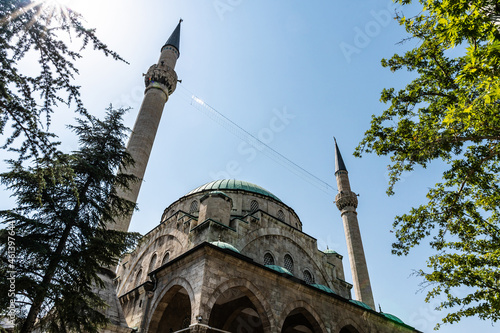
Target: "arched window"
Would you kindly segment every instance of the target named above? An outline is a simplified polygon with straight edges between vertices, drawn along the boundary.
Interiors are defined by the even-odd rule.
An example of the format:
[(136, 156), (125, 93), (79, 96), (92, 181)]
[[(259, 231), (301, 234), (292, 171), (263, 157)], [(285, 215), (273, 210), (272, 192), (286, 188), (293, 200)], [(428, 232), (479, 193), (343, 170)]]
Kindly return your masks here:
[(142, 269), (139, 269), (138, 273), (137, 273), (135, 281), (135, 285), (137, 285), (141, 282), (142, 276)]
[(314, 277), (308, 270), (304, 270), (303, 274), (304, 278), (304, 281), (308, 284), (312, 284), (316, 281), (314, 281)]
[(162, 261), (162, 265), (166, 264), (169, 260), (169, 252), (166, 252), (164, 256)]
[(277, 218), (281, 221), (285, 221), (285, 216), (282, 210), (278, 210), (277, 214)]
[(195, 199), (194, 201), (192, 201), (190, 206), (189, 213), (192, 214), (197, 212), (198, 210), (198, 203)]
[(273, 256), (269, 253), (265, 253), (264, 258), (264, 265), (274, 265), (274, 260)]
[(253, 212), (257, 211), (259, 209), (259, 205), (257, 201), (256, 200), (252, 200), (250, 204), (250, 211)]
[(150, 262), (148, 272), (150, 272), (154, 270), (155, 268), (156, 263), (157, 259), (157, 255), (155, 252), (152, 257)]
[(290, 255), (286, 254), (284, 257), (284, 267), (289, 271), (293, 274), (294, 264), (292, 257)]

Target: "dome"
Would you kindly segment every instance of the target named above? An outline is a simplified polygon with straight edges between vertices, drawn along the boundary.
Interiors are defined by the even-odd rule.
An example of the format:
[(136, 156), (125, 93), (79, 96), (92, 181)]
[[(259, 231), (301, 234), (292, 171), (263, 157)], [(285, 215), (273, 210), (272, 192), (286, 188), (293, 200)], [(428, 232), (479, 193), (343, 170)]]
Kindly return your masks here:
[(402, 320), (395, 316), (391, 314), (387, 313), (381, 313), (383, 316), (395, 322), (402, 324), (404, 324), (404, 322)]
[(354, 300), (350, 299), (352, 300), (349, 300), (350, 302), (362, 307), (369, 310), (373, 310), (370, 306), (365, 303), (360, 301)]
[(335, 292), (333, 290), (326, 286), (319, 284), (309, 284), (312, 286), (325, 292), (335, 294)]
[(281, 202), (281, 200), (273, 194), (265, 189), (257, 185), (244, 181), (232, 179), (226, 179), (222, 180), (219, 180), (207, 183), (196, 188), (185, 195), (189, 195), (206, 191), (213, 191), (236, 190), (240, 190), (254, 193), (263, 195), (274, 199)]
[(223, 249), (228, 249), (237, 253), (239, 253), (241, 252), (232, 245), (228, 243), (220, 241), (213, 241), (215, 242), (211, 242), (211, 244)]
[(293, 275), (290, 271), (283, 267), (276, 265), (264, 265), (267, 267), (276, 271), (280, 273), (284, 273), (293, 276)]
[(327, 250), (323, 251), (323, 253), (328, 254), (339, 254), (335, 251), (330, 249), (325, 249)]

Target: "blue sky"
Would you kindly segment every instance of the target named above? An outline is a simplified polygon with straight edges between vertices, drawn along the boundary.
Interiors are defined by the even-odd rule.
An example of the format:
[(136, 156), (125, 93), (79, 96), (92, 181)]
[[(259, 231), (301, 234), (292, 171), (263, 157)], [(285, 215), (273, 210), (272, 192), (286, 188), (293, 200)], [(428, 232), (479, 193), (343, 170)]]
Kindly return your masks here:
[[(422, 331), (430, 331), (443, 314), (433, 310), (437, 302), (424, 303), (425, 292), (419, 292), (421, 279), (412, 275), (413, 270), (424, 268), (429, 251), (425, 245), (416, 249), (407, 257), (396, 257), (390, 253), (394, 236), (390, 231), (394, 217), (425, 201), (427, 189), (438, 181), (443, 166), (438, 163), (404, 176), (392, 198), (386, 195), (388, 158), (367, 155), (360, 159), (354, 158), (352, 153), (368, 128), (372, 114), (380, 114), (386, 107), (378, 101), (383, 87), (403, 87), (411, 78), (411, 73), (393, 73), (381, 67), (380, 60), (414, 45), (397, 43), (406, 36), (404, 29), (391, 19), (395, 6), (388, 0), (358, 1), (300, 1), (192, 0), (188, 1), (72, 0), (70, 6), (83, 13), (90, 27), (95, 27), (101, 39), (128, 61), (130, 65), (117, 62), (91, 51), (83, 52), (85, 58), (77, 62), (81, 72), (78, 78), (88, 110), (101, 115), (108, 104), (132, 107), (126, 119), (128, 127), (132, 127), (143, 96), (143, 73), (158, 60), (160, 50), (180, 18), (184, 19), (181, 32), (181, 55), (175, 70), (182, 82), (167, 102), (138, 201), (140, 210), (133, 217), (131, 231), (147, 232), (158, 224), (163, 211), (168, 205), (194, 188), (215, 179), (230, 177), (255, 183), (269, 190), (294, 209), (301, 219), (304, 231), (317, 239), (320, 250), (329, 248), (343, 254), (347, 281), (351, 280), (341, 217), (333, 202), (335, 192), (323, 190), (309, 178), (292, 172), (261, 152), (255, 154), (238, 138), (210, 117), (190, 98), (194, 94), (252, 134), (265, 139), (269, 146), (312, 174), (335, 188), (333, 135), (336, 137), (349, 173), (352, 190), (359, 194), (358, 216), (376, 305)], [(440, 332), (498, 331), (488, 322), (468, 318), (457, 325), (443, 327)], [(72, 120), (72, 112), (63, 111), (56, 119), (55, 129)], [(75, 149), (75, 141), (60, 129), (65, 149)]]

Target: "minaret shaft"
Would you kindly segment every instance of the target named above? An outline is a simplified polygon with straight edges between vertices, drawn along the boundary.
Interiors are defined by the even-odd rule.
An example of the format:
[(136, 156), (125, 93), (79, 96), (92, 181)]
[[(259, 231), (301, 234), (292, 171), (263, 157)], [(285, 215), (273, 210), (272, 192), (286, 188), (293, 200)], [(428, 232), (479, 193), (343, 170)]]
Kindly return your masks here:
[[(155, 138), (165, 104), (168, 99), (167, 95), (161, 89), (147, 89), (145, 96), (133, 128), (133, 131), (127, 146), (128, 151), (135, 162), (133, 166), (129, 166), (124, 172), (125, 173), (134, 175), (140, 180), (131, 184), (128, 190), (118, 189), (117, 191), (119, 196), (125, 199), (135, 203), (137, 200), (140, 190)], [(111, 228), (120, 231), (128, 231), (132, 215), (129, 215), (117, 221)]]
[(357, 300), (361, 301), (365, 303), (375, 310), (375, 306), (362, 241), (356, 210), (358, 204), (357, 195), (351, 189), (347, 170), (346, 169), (336, 143), (335, 142), (336, 156), (336, 169), (335, 174), (339, 192), (335, 198), (335, 202), (341, 213), (346, 239), (354, 289)]
[(354, 291), (357, 299), (367, 304), (375, 310), (375, 306), (365, 257), (356, 211), (354, 209), (350, 210), (347, 206), (342, 213), (342, 217), (346, 239), (348, 249), (348, 253), (353, 280)]

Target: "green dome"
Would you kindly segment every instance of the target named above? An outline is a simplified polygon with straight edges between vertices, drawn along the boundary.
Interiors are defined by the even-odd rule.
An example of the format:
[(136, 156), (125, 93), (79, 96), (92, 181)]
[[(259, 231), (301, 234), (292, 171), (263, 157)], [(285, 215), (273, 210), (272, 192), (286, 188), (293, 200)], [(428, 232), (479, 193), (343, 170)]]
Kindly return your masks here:
[(290, 271), (283, 267), (276, 265), (264, 265), (267, 267), (276, 271), (280, 273), (284, 273), (293, 276), (293, 275)]
[(186, 194), (186, 196), (197, 193), (207, 191), (212, 191), (237, 190), (241, 190), (259, 194), (270, 197), (276, 200), (281, 202), (281, 200), (272, 193), (257, 185), (247, 182), (239, 180), (231, 179), (225, 179), (223, 180), (219, 180), (207, 183), (196, 188)]
[(219, 248), (232, 250), (233, 251), (237, 253), (239, 253), (241, 252), (232, 245), (228, 243), (220, 241), (215, 241), (210, 243), (212, 244), (219, 247)]
[(402, 320), (395, 316), (391, 314), (387, 313), (381, 313), (383, 316), (397, 323), (404, 324), (404, 322)]
[(365, 303), (360, 301), (354, 300), (350, 299), (352, 300), (348, 300), (351, 302), (366, 309), (373, 310), (370, 306)]
[(329, 293), (335, 294), (335, 292), (333, 290), (326, 286), (319, 284), (309, 284), (312, 286), (316, 288), (326, 292)]
[(335, 251), (330, 249), (325, 249), (327, 250), (323, 251), (323, 253), (328, 254), (339, 254)]

